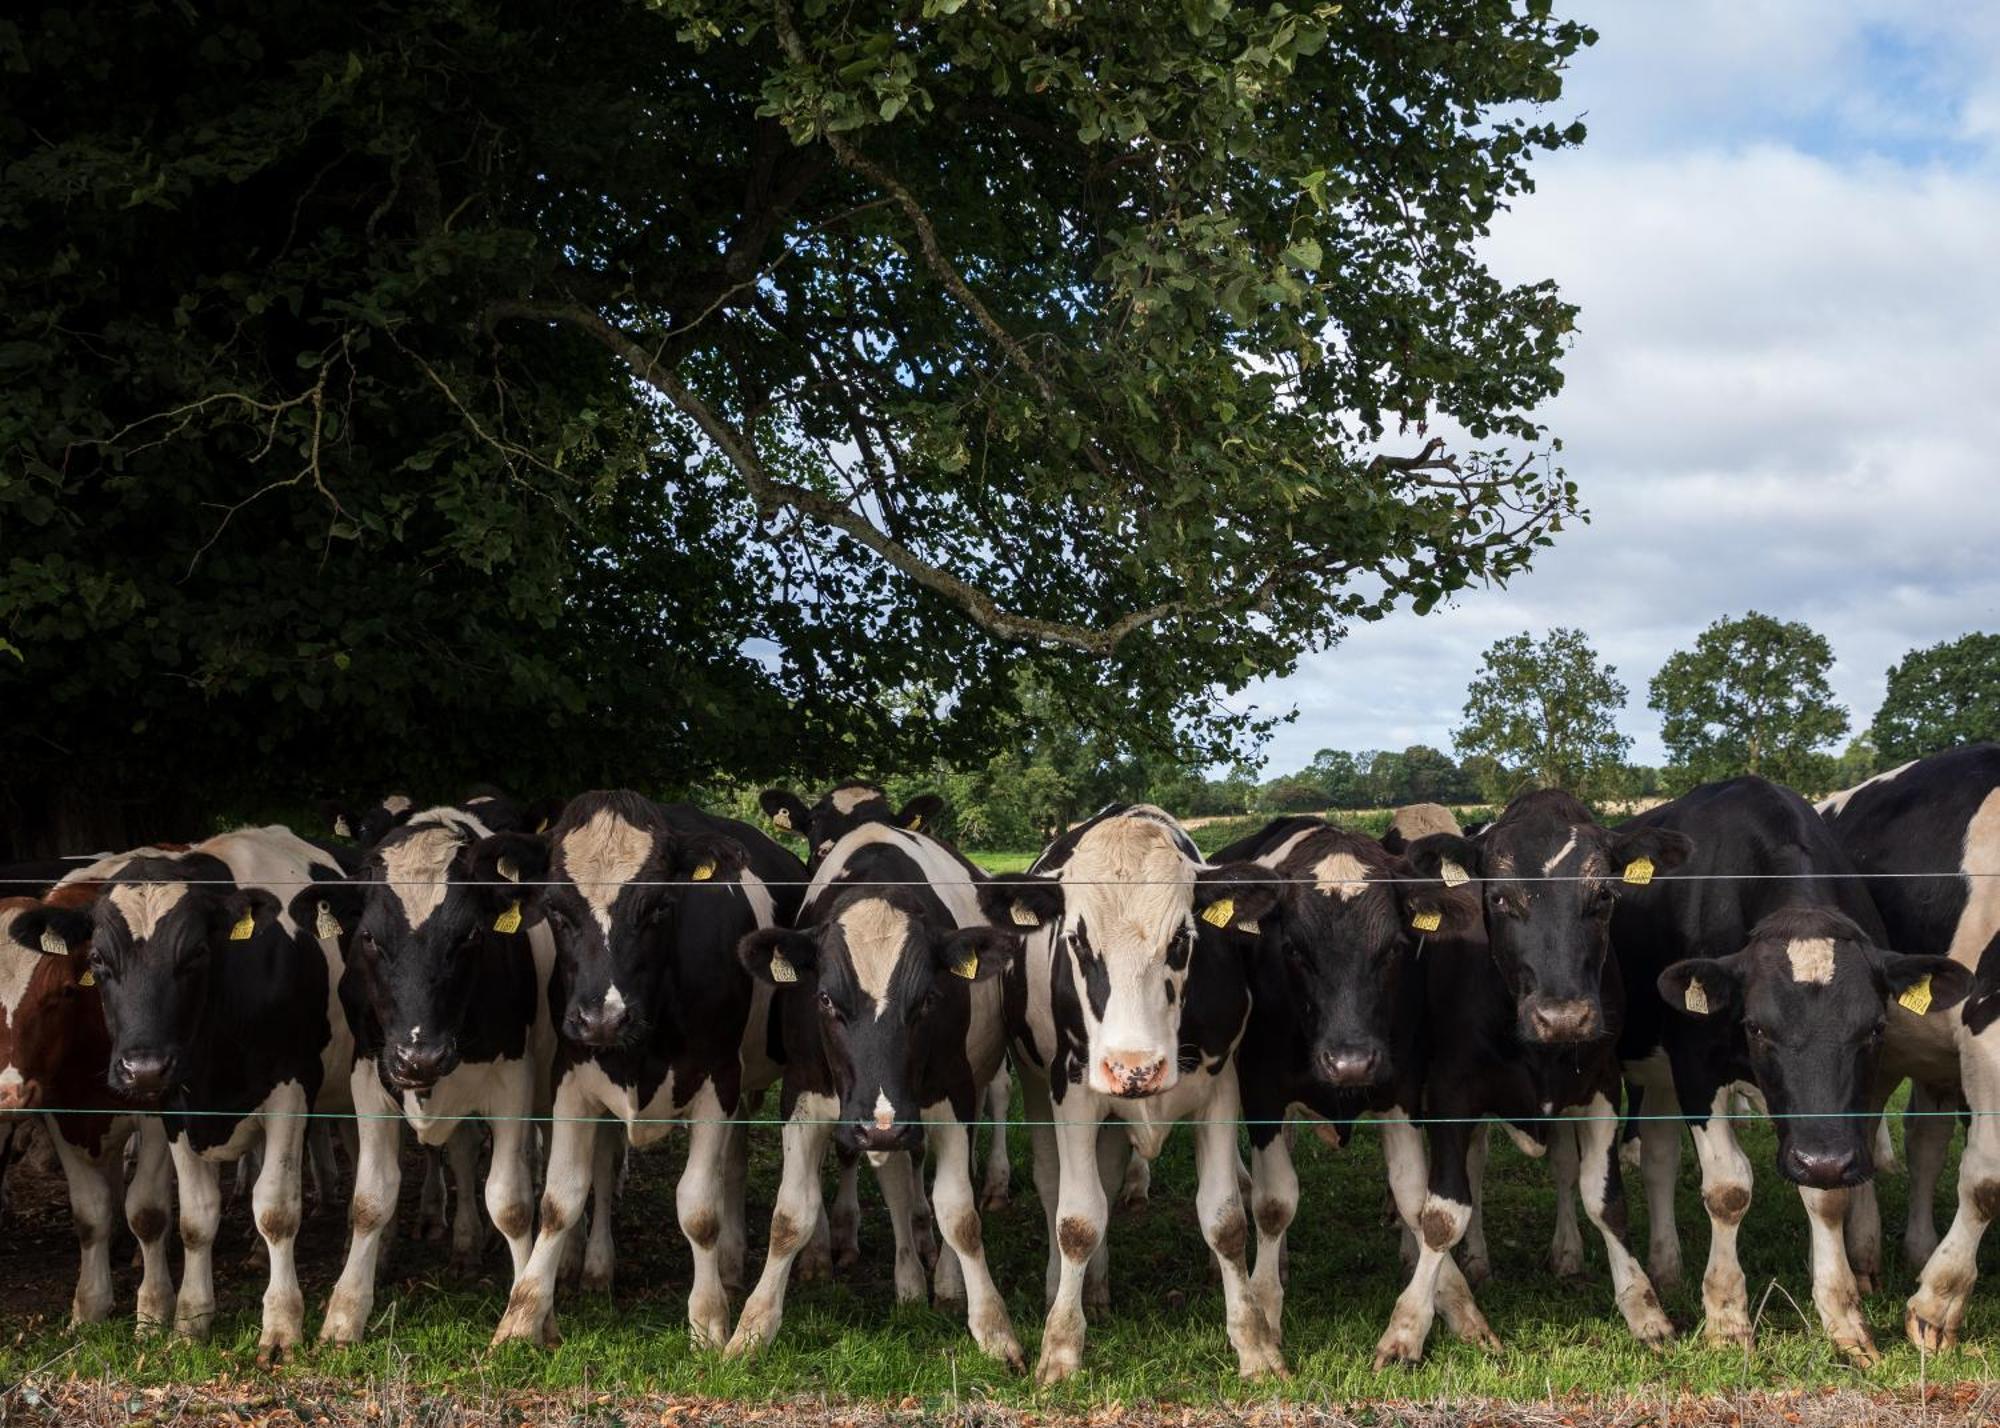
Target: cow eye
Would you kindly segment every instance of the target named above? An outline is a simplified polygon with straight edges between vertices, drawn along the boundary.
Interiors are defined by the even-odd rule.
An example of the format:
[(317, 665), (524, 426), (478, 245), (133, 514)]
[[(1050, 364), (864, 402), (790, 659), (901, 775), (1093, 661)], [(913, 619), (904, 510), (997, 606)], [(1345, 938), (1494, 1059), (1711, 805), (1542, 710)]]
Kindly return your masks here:
[(832, 997), (822, 989), (817, 995), (818, 1005), (824, 1014), (838, 1018), (838, 1009)]
[(1746, 1019), (1743, 1023), (1743, 1028), (1747, 1036), (1753, 1041), (1764, 1044), (1770, 1040), (1766, 1030), (1760, 1023)]

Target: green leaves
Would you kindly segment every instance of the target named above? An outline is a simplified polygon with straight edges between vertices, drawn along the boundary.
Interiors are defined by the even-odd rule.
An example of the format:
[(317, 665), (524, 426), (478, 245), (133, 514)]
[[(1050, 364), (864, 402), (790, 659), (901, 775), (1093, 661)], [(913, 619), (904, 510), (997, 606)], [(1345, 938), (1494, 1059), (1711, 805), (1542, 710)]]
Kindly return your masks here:
[(1651, 682), (1648, 705), (1662, 715), (1662, 736), (1674, 763), (1668, 774), (1679, 788), (1749, 772), (1808, 790), (1821, 788), (1831, 760), (1821, 750), (1848, 729), (1848, 712), (1834, 701), (1827, 676), (1834, 658), (1826, 640), (1802, 622), (1784, 622), (1754, 611), (1739, 619), (1719, 619), (1700, 634), (1693, 649), (1672, 654)]
[(1882, 763), (1891, 766), (1955, 746), (2000, 737), (2000, 635), (1976, 633), (1909, 653), (1888, 671), (1886, 695), (1868, 734)]

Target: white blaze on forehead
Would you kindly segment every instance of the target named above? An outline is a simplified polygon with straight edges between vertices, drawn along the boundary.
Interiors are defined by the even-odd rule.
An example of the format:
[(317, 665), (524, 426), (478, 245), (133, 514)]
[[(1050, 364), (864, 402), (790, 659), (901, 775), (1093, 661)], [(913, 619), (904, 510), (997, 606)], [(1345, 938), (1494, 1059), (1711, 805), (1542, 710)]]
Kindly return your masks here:
[(1367, 888), (1367, 869), (1357, 856), (1347, 851), (1337, 851), (1320, 860), (1314, 867), (1316, 889), (1346, 901), (1363, 894)]
[(113, 887), (107, 895), (111, 904), (123, 917), (134, 940), (150, 937), (164, 918), (187, 897), (188, 889), (182, 882), (162, 883), (121, 884)]
[(1081, 920), (1093, 950), (1110, 964), (1133, 960), (1148, 961), (1163, 957), (1174, 935), (1185, 925), (1191, 913), (1194, 869), (1173, 839), (1172, 830), (1154, 818), (1125, 816), (1108, 819), (1085, 830), (1060, 874), (1071, 924)]
[(883, 1130), (893, 1129), (895, 1109), (886, 1097), (886, 1093), (878, 1090), (878, 1096), (873, 1111), (876, 1128)]
[(406, 795), (392, 794), (383, 799), (381, 805), (382, 810), (393, 815), (402, 813), (413, 806), (413, 800)]
[(1829, 938), (1793, 939), (1787, 946), (1786, 951), (1794, 982), (1827, 985), (1833, 980), (1835, 968), (1835, 942)]
[(608, 938), (611, 924), (610, 908), (626, 883), (633, 879), (652, 855), (655, 836), (607, 809), (599, 811), (588, 822), (564, 835), (561, 848), (565, 872), (590, 908)]
[(835, 810), (843, 815), (850, 814), (860, 805), (884, 797), (879, 790), (863, 785), (850, 785), (835, 790), (828, 796)]
[(1575, 827), (1571, 827), (1567, 841), (1545, 864), (1543, 870), (1544, 875), (1554, 874), (1562, 863), (1575, 851), (1578, 841), (1578, 834)]
[[(381, 848), (384, 879), (399, 900), (412, 930), (421, 926), (445, 900), (449, 867), (459, 851), (473, 835), (465, 823), (440, 818), (419, 824), (417, 820), (405, 825), (405, 833)], [(432, 820), (431, 813), (418, 816), (420, 820)]]
[(839, 917), (850, 964), (863, 991), (873, 1000), (877, 1018), (884, 1014), (889, 985), (909, 937), (909, 919), (903, 911), (880, 898), (869, 898), (847, 906)]

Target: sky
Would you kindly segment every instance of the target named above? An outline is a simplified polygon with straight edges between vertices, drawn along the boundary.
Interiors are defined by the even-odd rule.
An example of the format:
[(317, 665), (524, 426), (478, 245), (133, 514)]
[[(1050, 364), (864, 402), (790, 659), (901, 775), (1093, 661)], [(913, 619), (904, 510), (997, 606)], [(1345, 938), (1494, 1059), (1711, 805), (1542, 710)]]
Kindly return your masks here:
[(1483, 649), (1505, 634), (1582, 627), (1632, 693), (1620, 722), (1640, 763), (1665, 759), (1645, 687), (1664, 660), (1717, 618), (1750, 610), (1811, 623), (1834, 647), (1833, 688), (1861, 733), (1881, 701), (1886, 670), (1909, 649), (2000, 626), (2000, 6), (1979, 0), (1575, 0), (1558, 8), (1595, 26), (1601, 39), (1576, 60), (1551, 118), (1584, 118), (1587, 143), (1536, 163), (1538, 190), (1497, 221), (1486, 256), (1505, 281), (1553, 277), (1581, 311), (1562, 394), (1536, 415), (1565, 443), (1560, 459), (1592, 513), (1505, 590), (1472, 590), (1426, 617), (1396, 614), (1228, 702), (1299, 713), (1269, 744), (1266, 776), (1304, 765), (1319, 747), (1399, 749), (1420, 742), (1447, 749)]

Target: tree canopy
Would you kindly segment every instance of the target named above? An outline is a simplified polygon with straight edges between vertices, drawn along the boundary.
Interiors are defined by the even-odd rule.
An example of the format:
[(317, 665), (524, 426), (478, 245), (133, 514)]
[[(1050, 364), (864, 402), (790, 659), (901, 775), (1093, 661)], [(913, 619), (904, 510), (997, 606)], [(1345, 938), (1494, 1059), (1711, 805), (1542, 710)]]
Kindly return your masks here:
[(1959, 639), (1912, 651), (1888, 671), (1886, 695), (1870, 727), (1870, 738), (1882, 763), (1898, 764), (1963, 744), (2000, 737), (2000, 635), (1972, 632)]
[(1752, 611), (1739, 619), (1720, 619), (1700, 634), (1692, 650), (1674, 652), (1651, 681), (1649, 707), (1662, 714), (1662, 737), (1673, 761), (1669, 781), (1678, 789), (1747, 772), (1815, 792), (1831, 775), (1831, 758), (1821, 751), (1848, 731), (1848, 713), (1834, 699), (1826, 677), (1834, 658), (1827, 640), (1802, 622), (1786, 622)]
[[(1023, 666), (1075, 717), (1208, 758), (1235, 751), (1266, 716), (1221, 700), (1363, 620), (1517, 573), (1576, 506), (1532, 411), (1553, 393), (1574, 313), (1549, 282), (1499, 283), (1474, 251), (1496, 211), (1531, 189), (1530, 160), (1583, 137), (1547, 110), (1588, 30), (1537, 3), (1107, 6), (1026, 0), (829, 4), (796, 0), (403, 0), (341, 5), (224, 2), (199, 9), (78, 3), (0, 26), (0, 277), (10, 297), (0, 317), (0, 734), (13, 752), (4, 821), (24, 848), (120, 837), (108, 809), (166, 835), (222, 800), (489, 777), (558, 791), (609, 780), (653, 788), (974, 750), (1018, 717)], [(1441, 418), (1472, 434), (1463, 452), (1425, 434)]]
[(1618, 789), (1631, 739), (1618, 731), (1615, 720), (1628, 695), (1613, 666), (1600, 660), (1582, 630), (1555, 628), (1539, 643), (1527, 632), (1497, 641), (1485, 652), (1481, 672), (1469, 686), (1463, 712), (1466, 723), (1453, 733), (1454, 744), (1467, 759), (1484, 756), (1495, 761), (1487, 776), (1489, 795), (1499, 802), (1530, 786), (1564, 788), (1585, 798), (1600, 798)]

